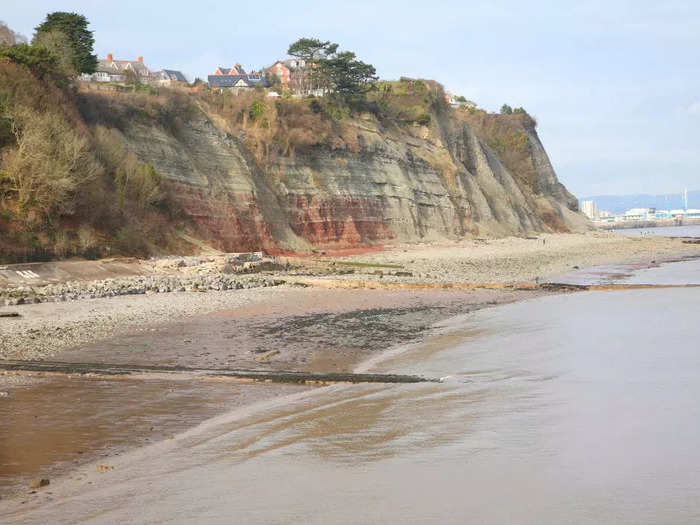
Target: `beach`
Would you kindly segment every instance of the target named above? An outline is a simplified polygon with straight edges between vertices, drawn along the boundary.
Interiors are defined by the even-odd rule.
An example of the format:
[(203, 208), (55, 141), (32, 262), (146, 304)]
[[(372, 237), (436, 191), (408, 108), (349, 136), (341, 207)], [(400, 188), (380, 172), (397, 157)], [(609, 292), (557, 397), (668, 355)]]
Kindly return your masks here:
[[(7, 360), (43, 360), (67, 363), (181, 367), (188, 372), (132, 375), (106, 381), (106, 391), (130, 384), (120, 402), (109, 410), (110, 428), (84, 432), (82, 449), (40, 456), (44, 461), (20, 461), (4, 484), (5, 497), (24, 498), (31, 478), (45, 475), (60, 480), (81, 468), (92, 469), (104, 457), (114, 458), (144, 444), (166, 440), (227, 411), (250, 408), (269, 399), (293, 394), (295, 388), (316, 390), (321, 384), (273, 384), (206, 380), (211, 370), (296, 371), (314, 373), (359, 371), (358, 366), (404, 349), (450, 339), (449, 321), (502, 305), (570, 293), (567, 289), (540, 286), (578, 267), (609, 264), (633, 264), (637, 269), (657, 265), (667, 260), (691, 260), (700, 254), (700, 246), (677, 239), (651, 238), (630, 239), (602, 232), (583, 235), (544, 235), (537, 238), (472, 241), (448, 244), (394, 246), (359, 254), (319, 254), (304, 257), (284, 256), (275, 258), (276, 268), (253, 274), (254, 279), (267, 285), (226, 290), (168, 291), (38, 302), (4, 307), (2, 312), (16, 312), (20, 316), (0, 319), (0, 355)], [(61, 412), (61, 405), (42, 403), (42, 392), (85, 392), (81, 399), (93, 398), (94, 383), (103, 381), (98, 370), (89, 374), (56, 375), (49, 372), (4, 372), (0, 377), (0, 390), (9, 415), (15, 411)], [(131, 434), (124, 429), (133, 401), (186, 387), (192, 396), (181, 417), (164, 425), (144, 426)], [(155, 283), (202, 274), (210, 283), (233, 256), (219, 253), (184, 265), (176, 258), (150, 262), (138, 261), (142, 274)], [(83, 409), (80, 402), (61, 419), (42, 418), (42, 435), (49, 441), (65, 434), (85, 411), (99, 414), (101, 404), (96, 401)], [(22, 438), (6, 429), (1, 441), (5, 458), (13, 457)], [(76, 290), (96, 290), (95, 281), (70, 279), (65, 281)], [(151, 406), (136, 404), (139, 417), (148, 418)], [(137, 275), (119, 276), (99, 275), (103, 279), (139, 279)], [(221, 400), (200, 411), (195, 408), (211, 398)], [(100, 289), (115, 290), (114, 282)], [(226, 401), (226, 389), (231, 391), (230, 402)], [(32, 425), (23, 426), (31, 436)], [(251, 279), (248, 274), (234, 279)]]

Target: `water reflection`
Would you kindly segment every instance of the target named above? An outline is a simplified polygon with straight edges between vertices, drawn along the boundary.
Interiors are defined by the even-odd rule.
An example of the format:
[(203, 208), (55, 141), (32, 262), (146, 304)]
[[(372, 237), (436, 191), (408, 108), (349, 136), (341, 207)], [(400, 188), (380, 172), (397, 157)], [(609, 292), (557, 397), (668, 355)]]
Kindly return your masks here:
[(288, 523), (425, 523), (438, 521), (452, 523), (688, 523), (700, 519), (700, 448), (700, 359), (697, 314), (700, 289), (685, 289), (582, 293), (548, 297), (476, 312), (462, 320), (462, 340), (432, 341), (428, 350), (417, 347), (375, 365), (378, 369), (459, 379), (442, 384), (334, 386), (308, 397), (246, 415), (220, 419), (152, 459), (125, 460), (107, 484), (90, 491), (81, 486), (66, 497), (14, 516), (21, 522), (62, 515), (71, 521), (89, 516), (102, 523), (130, 521), (186, 521)]

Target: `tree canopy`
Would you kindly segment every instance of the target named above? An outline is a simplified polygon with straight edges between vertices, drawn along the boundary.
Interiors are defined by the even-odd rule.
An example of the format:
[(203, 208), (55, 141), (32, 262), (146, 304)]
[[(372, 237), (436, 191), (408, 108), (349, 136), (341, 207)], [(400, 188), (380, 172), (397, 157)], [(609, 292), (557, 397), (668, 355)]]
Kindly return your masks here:
[(0, 57), (5, 57), (18, 64), (21, 64), (36, 72), (40, 78), (49, 73), (55, 73), (59, 71), (59, 66), (57, 58), (50, 50), (43, 46), (31, 46), (24, 43), (9, 47), (0, 47)]
[(377, 78), (374, 66), (358, 60), (354, 52), (346, 51), (338, 51), (338, 44), (313, 38), (301, 38), (289, 46), (288, 55), (304, 60), (318, 84), (346, 101), (363, 94)]
[(53, 30), (48, 32), (43, 32), (36, 35), (33, 42), (33, 47), (37, 48), (44, 47), (56, 57), (57, 65), (57, 70), (61, 73), (67, 76), (72, 76), (76, 74), (75, 65), (73, 59), (73, 52), (70, 40), (63, 31)]
[(301, 38), (289, 46), (288, 50), (288, 54), (306, 61), (307, 62), (313, 62), (324, 59), (337, 52), (338, 45), (328, 41), (324, 41), (314, 38)]
[[(60, 12), (54, 12), (47, 15), (46, 19), (36, 30), (34, 42), (38, 43), (47, 39), (46, 34), (57, 32), (63, 33), (67, 38), (67, 42), (72, 52), (70, 59), (75, 73), (94, 73), (98, 64), (97, 57), (93, 53), (94, 40), (93, 33), (88, 30), (88, 21), (84, 16), (76, 13)], [(54, 47), (64, 52), (65, 46), (56, 44)], [(49, 40), (54, 44), (59, 41), (54, 35)]]
[(328, 81), (334, 92), (338, 95), (345, 98), (363, 94), (370, 87), (372, 82), (378, 79), (374, 66), (368, 64), (356, 59), (355, 53), (346, 51), (334, 55), (324, 60), (320, 64), (320, 72)]

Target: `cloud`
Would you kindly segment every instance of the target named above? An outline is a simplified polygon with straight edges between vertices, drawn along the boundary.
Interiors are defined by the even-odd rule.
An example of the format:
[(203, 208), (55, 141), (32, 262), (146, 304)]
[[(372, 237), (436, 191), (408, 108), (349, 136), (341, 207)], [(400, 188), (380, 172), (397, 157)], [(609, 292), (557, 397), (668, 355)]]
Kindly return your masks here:
[(691, 104), (688, 108), (688, 112), (692, 115), (700, 118), (700, 101), (696, 101)]

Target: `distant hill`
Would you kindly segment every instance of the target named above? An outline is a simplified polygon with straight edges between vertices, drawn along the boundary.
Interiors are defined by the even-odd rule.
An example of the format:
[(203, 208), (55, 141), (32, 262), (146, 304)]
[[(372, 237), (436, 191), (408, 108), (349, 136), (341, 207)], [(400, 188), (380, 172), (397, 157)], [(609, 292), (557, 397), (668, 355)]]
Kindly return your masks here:
[[(582, 198), (581, 201), (586, 200), (593, 200), (599, 210), (605, 210), (614, 213), (621, 213), (632, 208), (641, 208), (678, 209), (683, 207), (683, 201), (682, 194), (680, 193), (657, 195), (644, 194), (630, 195), (607, 195), (593, 196)], [(688, 191), (688, 208), (700, 208), (700, 190)]]

